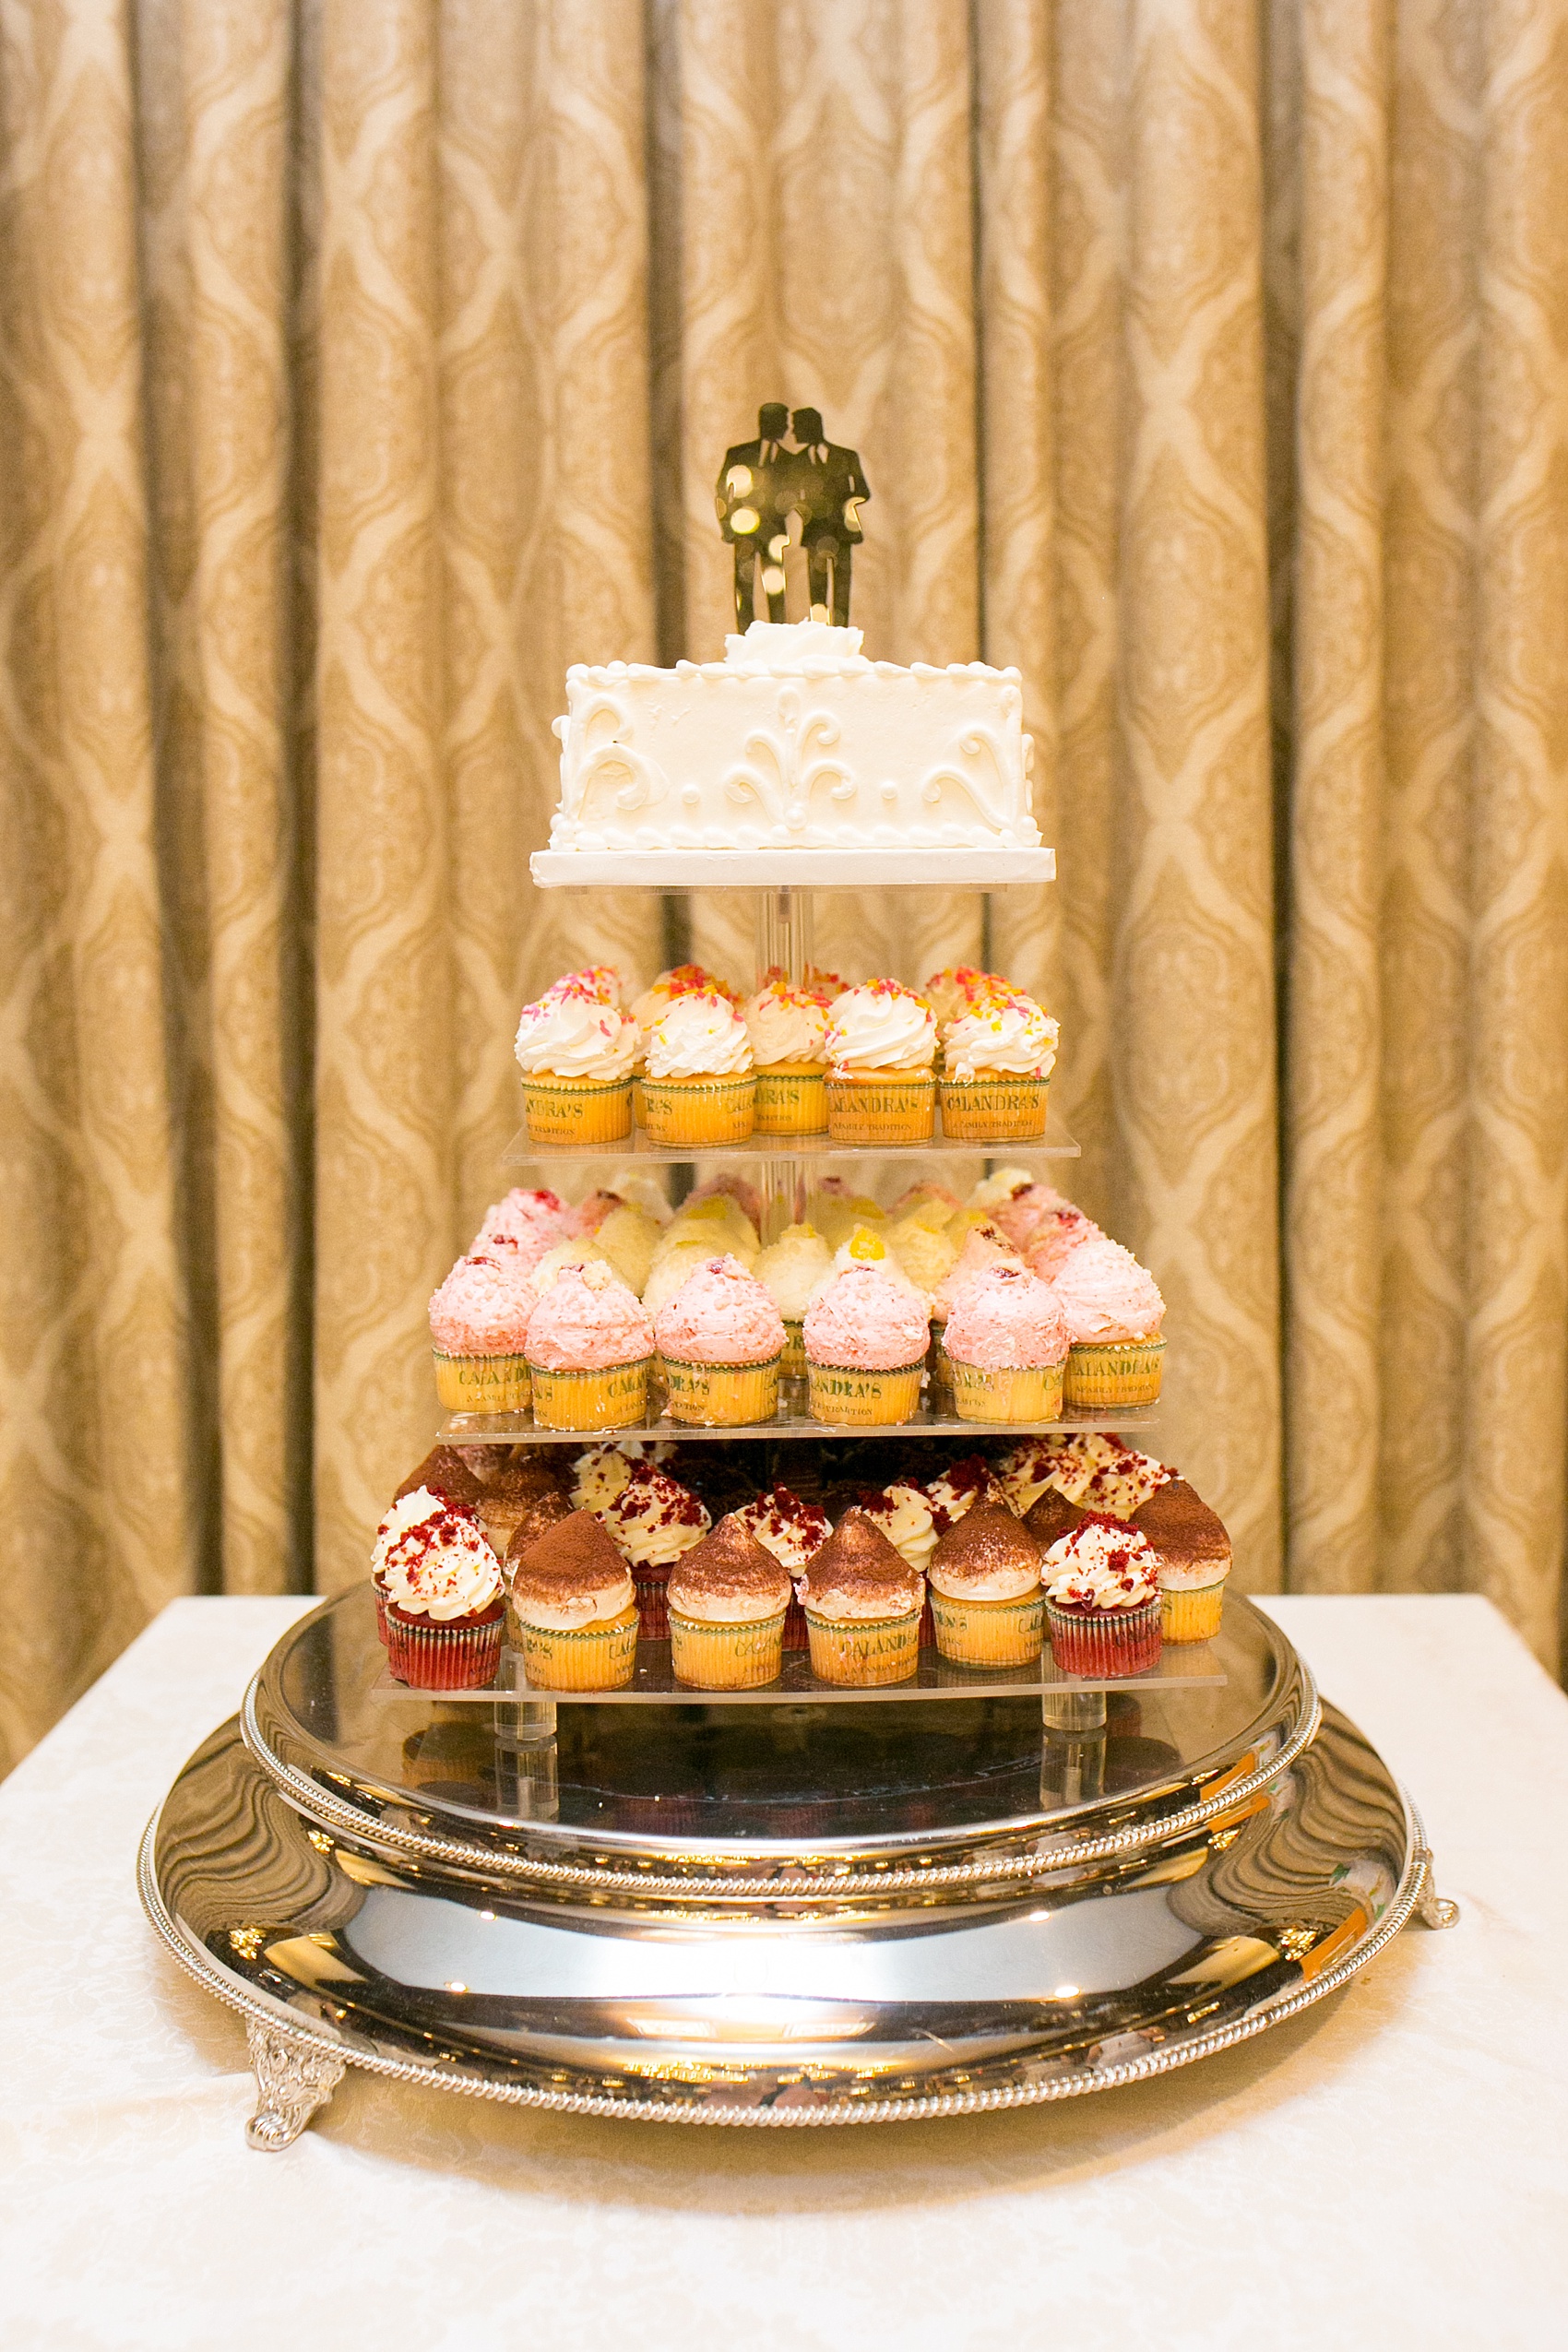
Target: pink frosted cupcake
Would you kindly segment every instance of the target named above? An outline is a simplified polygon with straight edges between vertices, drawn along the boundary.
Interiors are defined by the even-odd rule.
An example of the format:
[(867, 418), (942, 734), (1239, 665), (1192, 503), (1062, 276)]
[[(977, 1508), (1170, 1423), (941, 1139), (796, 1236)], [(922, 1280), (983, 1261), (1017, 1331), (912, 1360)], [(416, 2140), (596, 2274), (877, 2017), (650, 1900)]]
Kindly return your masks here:
[(1105, 1239), (1102, 1229), (1070, 1202), (1044, 1211), (1035, 1221), (1024, 1252), (1029, 1266), (1041, 1279), (1053, 1282), (1071, 1254), (1086, 1241)]
[(1048, 1547), (1040, 1565), (1055, 1663), (1065, 1672), (1079, 1675), (1118, 1677), (1148, 1671), (1159, 1661), (1162, 1645), (1159, 1554), (1135, 1527), (1106, 1516), (1087, 1515)]
[(395, 1503), (378, 1527), (374, 1562), (382, 1633), (392, 1676), (415, 1688), (436, 1690), (480, 1688), (493, 1681), (499, 1666), (505, 1611), (500, 1564), (476, 1516), (466, 1508), (427, 1490), (418, 1490)]
[(786, 1336), (779, 1312), (768, 1291), (731, 1255), (709, 1257), (695, 1267), (659, 1313), (654, 1335), (668, 1390), (668, 1409), (673, 1420), (713, 1426), (737, 1426), (773, 1419), (777, 1412), (779, 1372)]
[(589, 1430), (632, 1427), (646, 1420), (648, 1373), (654, 1347), (652, 1323), (636, 1297), (604, 1260), (594, 1260), (581, 1265), (564, 1265), (535, 1305), (528, 1325), (528, 1362), (532, 1380), (535, 1420), (543, 1428)]
[(529, 1401), (529, 1378), (524, 1350), (533, 1300), (528, 1278), (510, 1251), (460, 1257), (429, 1302), (429, 1319), (438, 1396), (446, 1409), (457, 1412), (506, 1412), (522, 1410)]
[(471, 1255), (488, 1255), (516, 1264), (521, 1272), (531, 1271), (547, 1251), (576, 1229), (571, 1213), (552, 1190), (514, 1187), (498, 1202), (489, 1206), (471, 1247)]
[(809, 1382), (809, 1408), (813, 1418), (834, 1426), (859, 1427), (892, 1424), (910, 1419), (918, 1407), (930, 1327), (922, 1297), (881, 1262), (856, 1262), (847, 1265), (823, 1284), (806, 1311), (802, 1331)]
[(1073, 1205), (1050, 1184), (1030, 1181), (1018, 1183), (1005, 1198), (991, 1204), (992, 1219), (1015, 1247), (1026, 1253), (1043, 1218)]
[(1052, 1289), (1024, 1266), (997, 1263), (984, 1267), (960, 1291), (945, 1326), (944, 1342), (956, 1412), (963, 1420), (993, 1422), (1033, 1422), (1056, 1419), (1062, 1411), (1064, 1367), (1068, 1351), (1067, 1330)]
[(1155, 1403), (1159, 1394), (1165, 1342), (1160, 1333), (1165, 1303), (1152, 1276), (1122, 1246), (1102, 1236), (1082, 1241), (1069, 1255), (1055, 1277), (1054, 1287), (1071, 1343), (1065, 1372), (1064, 1396), (1068, 1407), (1106, 1410)]
[(1022, 1265), (1021, 1256), (992, 1222), (983, 1220), (966, 1229), (955, 1263), (937, 1282), (932, 1293), (931, 1316), (932, 1333), (930, 1364), (933, 1403), (945, 1412), (952, 1408), (953, 1398), (944, 1343), (945, 1327), (960, 1293), (978, 1275), (995, 1264)]

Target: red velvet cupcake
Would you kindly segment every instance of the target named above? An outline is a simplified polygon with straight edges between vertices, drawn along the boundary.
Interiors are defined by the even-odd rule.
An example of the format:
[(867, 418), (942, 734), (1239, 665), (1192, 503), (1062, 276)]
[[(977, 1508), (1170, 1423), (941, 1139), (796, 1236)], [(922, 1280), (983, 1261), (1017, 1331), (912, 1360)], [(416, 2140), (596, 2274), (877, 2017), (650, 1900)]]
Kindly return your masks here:
[(1117, 1678), (1148, 1671), (1159, 1662), (1162, 1645), (1158, 1554), (1138, 1529), (1103, 1515), (1087, 1515), (1049, 1546), (1041, 1563), (1053, 1657), (1064, 1673)]
[(391, 1675), (412, 1687), (433, 1691), (480, 1688), (493, 1681), (499, 1667), (505, 1616), (502, 1577), (494, 1551), (471, 1511), (423, 1488), (396, 1503), (378, 1529), (374, 1576)]

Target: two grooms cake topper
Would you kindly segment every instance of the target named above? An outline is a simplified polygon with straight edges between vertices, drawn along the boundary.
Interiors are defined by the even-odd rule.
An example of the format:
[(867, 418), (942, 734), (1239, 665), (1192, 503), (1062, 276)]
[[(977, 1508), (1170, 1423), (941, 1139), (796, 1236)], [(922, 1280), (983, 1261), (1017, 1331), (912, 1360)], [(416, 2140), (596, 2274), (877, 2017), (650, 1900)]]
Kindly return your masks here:
[(722, 535), (734, 548), (734, 583), (737, 629), (743, 634), (754, 617), (754, 592), (760, 584), (770, 622), (785, 621), (785, 552), (790, 541), (791, 517), (800, 517), (800, 542), (806, 552), (811, 618), (846, 627), (849, 613), (852, 547), (862, 540), (859, 508), (871, 496), (856, 451), (827, 441), (820, 410), (769, 402), (758, 410), (758, 438), (728, 449), (716, 488), (716, 505)]

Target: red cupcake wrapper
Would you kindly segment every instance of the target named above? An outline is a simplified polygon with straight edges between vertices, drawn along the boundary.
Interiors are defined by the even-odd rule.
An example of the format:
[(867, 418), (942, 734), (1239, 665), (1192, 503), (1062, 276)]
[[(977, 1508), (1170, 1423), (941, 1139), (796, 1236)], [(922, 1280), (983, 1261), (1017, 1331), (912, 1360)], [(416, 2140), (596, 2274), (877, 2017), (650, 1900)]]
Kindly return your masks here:
[(374, 1574), (372, 1578), (373, 1589), (375, 1606), (378, 1638), (385, 1648), (387, 1642), (386, 1617), (387, 1596), (379, 1574)]
[(1147, 1671), (1158, 1664), (1162, 1650), (1161, 1605), (1158, 1598), (1136, 1610), (1083, 1611), (1047, 1602), (1052, 1656), (1061, 1671), (1084, 1676), (1118, 1677)]
[(809, 1633), (803, 1608), (798, 1599), (792, 1597), (787, 1608), (782, 1636), (782, 1645), (785, 1650), (807, 1650), (809, 1646)]
[(639, 1616), (639, 1634), (642, 1639), (661, 1641), (669, 1638), (667, 1595), (670, 1566), (645, 1563), (634, 1572), (635, 1591)]
[(394, 1603), (387, 1606), (386, 1617), (388, 1669), (394, 1678), (413, 1688), (430, 1691), (475, 1689), (493, 1681), (499, 1669), (505, 1621), (504, 1603), (498, 1599), (481, 1616), (442, 1623), (406, 1616)]

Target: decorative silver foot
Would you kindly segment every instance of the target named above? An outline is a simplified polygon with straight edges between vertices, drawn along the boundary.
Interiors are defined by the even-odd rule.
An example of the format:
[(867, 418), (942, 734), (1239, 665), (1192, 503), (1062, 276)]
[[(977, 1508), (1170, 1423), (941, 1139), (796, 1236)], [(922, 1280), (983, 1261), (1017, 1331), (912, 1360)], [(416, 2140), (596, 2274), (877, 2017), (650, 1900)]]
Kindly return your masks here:
[(1423, 1856), (1425, 1867), (1421, 1892), (1416, 1905), (1416, 1916), (1425, 1927), (1431, 1930), (1446, 1930), (1456, 1924), (1460, 1918), (1460, 1907), (1456, 1901), (1441, 1895), (1436, 1890), (1433, 1858), (1429, 1848)]
[(288, 2146), (303, 2132), (318, 2108), (327, 2103), (346, 2072), (343, 2061), (320, 2047), (254, 2023), (247, 2027), (249, 2052), (258, 2086), (259, 2103), (246, 2128), (247, 2144), (257, 2150), (275, 2151)]

